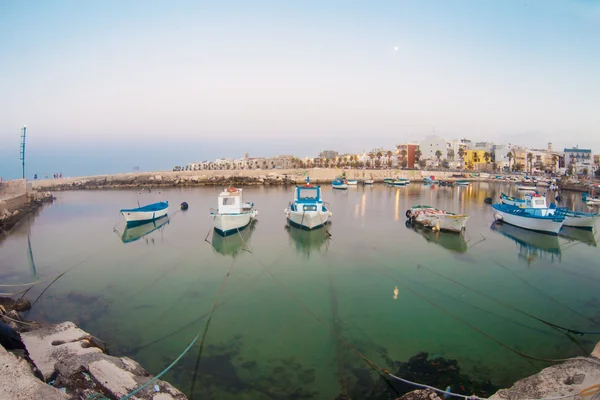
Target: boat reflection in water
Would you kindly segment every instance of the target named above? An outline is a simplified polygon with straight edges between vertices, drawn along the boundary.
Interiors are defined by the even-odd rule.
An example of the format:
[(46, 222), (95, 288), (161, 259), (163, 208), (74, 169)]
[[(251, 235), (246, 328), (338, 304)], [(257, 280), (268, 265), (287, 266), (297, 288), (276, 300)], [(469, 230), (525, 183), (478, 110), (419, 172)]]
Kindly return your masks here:
[(158, 219), (142, 223), (128, 223), (121, 237), (122, 243), (130, 243), (138, 240), (144, 237), (147, 244), (151, 243), (154, 244), (154, 238), (150, 238), (146, 237), (156, 230), (160, 230), (161, 234), (165, 226), (169, 224), (170, 220), (166, 215)]
[[(590, 246), (597, 247), (597, 243), (594, 231), (563, 226), (559, 232), (559, 235), (565, 238), (576, 241), (584, 243)], [(570, 244), (566, 246), (571, 246)]]
[(517, 243), (519, 250), (518, 256), (529, 264), (538, 259), (548, 258), (552, 261), (558, 260), (560, 263), (561, 257), (561, 247), (557, 236), (531, 231), (498, 221), (494, 221), (490, 227), (490, 229), (501, 234)]
[(212, 244), (213, 250), (224, 256), (237, 257), (241, 252), (248, 251), (247, 247), (250, 243), (251, 236), (256, 227), (258, 220), (252, 219), (245, 229), (227, 236), (223, 236), (219, 234), (213, 229)]
[(427, 242), (434, 243), (439, 245), (450, 251), (460, 253), (464, 253), (469, 249), (462, 233), (455, 233), (440, 231), (434, 231), (431, 229), (407, 220), (405, 226), (424, 237)]
[(297, 252), (308, 259), (313, 251), (322, 252), (327, 250), (329, 235), (327, 229), (307, 230), (297, 228), (288, 224), (285, 228), (289, 235), (290, 239), (290, 244), (294, 244)]

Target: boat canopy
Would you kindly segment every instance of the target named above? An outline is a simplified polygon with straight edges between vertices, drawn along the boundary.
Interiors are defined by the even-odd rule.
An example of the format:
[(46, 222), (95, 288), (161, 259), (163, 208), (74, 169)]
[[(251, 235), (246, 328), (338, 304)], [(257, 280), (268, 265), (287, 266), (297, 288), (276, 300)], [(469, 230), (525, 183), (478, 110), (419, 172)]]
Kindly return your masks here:
[(311, 184), (300, 186), (296, 186), (296, 192), (295, 201), (298, 203), (322, 203), (321, 194), (321, 190), (320, 186), (311, 185)]
[(232, 188), (226, 188), (219, 194), (218, 201), (218, 212), (221, 214), (239, 213), (242, 207), (242, 189)]

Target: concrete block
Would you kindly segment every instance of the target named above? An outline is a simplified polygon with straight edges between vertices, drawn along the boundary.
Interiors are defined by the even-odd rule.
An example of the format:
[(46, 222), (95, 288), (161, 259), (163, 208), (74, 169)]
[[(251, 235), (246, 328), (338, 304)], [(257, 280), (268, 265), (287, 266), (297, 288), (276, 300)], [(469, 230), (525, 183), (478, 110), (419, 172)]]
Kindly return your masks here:
[(89, 364), (89, 372), (103, 388), (117, 398), (123, 397), (135, 389), (136, 389), (138, 385), (134, 378), (133, 374), (118, 367), (114, 364), (104, 359)]

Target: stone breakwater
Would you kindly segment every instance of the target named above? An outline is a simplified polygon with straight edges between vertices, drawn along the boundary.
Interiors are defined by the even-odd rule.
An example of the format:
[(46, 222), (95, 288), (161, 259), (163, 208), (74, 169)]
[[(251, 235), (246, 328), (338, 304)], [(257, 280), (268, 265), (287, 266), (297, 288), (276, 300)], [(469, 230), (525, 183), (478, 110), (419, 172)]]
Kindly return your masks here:
[(382, 182), (384, 178), (391, 177), (407, 178), (415, 182), (422, 182), (424, 177), (432, 175), (439, 179), (456, 179), (463, 174), (452, 172), (377, 170), (349, 170), (314, 168), (312, 169), (244, 170), (192, 171), (170, 171), (146, 173), (132, 173), (56, 179), (36, 181), (32, 182), (34, 190), (66, 190), (122, 188), (148, 186), (157, 187), (188, 186), (217, 185), (244, 185), (297, 184), (305, 182), (306, 176), (310, 176), (312, 183), (329, 183), (344, 172), (348, 179), (373, 179), (377, 182)]
[(1, 200), (0, 201), (0, 232), (8, 231), (20, 220), (27, 215), (35, 212), (45, 203), (51, 202), (55, 199), (51, 193), (47, 191), (34, 191), (21, 195), (17, 195)]

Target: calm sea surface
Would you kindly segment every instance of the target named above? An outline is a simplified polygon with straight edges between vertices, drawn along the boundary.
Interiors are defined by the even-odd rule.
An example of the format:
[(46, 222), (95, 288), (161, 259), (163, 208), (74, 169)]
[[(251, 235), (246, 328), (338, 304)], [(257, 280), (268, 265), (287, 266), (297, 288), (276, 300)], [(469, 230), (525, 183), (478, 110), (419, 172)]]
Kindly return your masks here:
[[(329, 240), (324, 230), (306, 232), (287, 227), (283, 209), (293, 197), (293, 187), (249, 187), (244, 190), (244, 200), (253, 201), (259, 211), (258, 221), (240, 235), (224, 239), (213, 234), (209, 213), (221, 188), (165, 189), (142, 195), (133, 190), (58, 192), (56, 201), (22, 223), (8, 236), (0, 240), (0, 282), (4, 284), (43, 281), (24, 295), (35, 304), (25, 317), (45, 322), (71, 321), (108, 343), (112, 354), (134, 358), (156, 375), (179, 355), (200, 330), (207, 329), (202, 348), (199, 341), (164, 378), (193, 398), (240, 399), (332, 399), (379, 380), (367, 364), (336, 339), (336, 334), (376, 364), (396, 372), (395, 366), (420, 352), (457, 361), (462, 373), (504, 387), (551, 364), (527, 359), (497, 342), (534, 357), (555, 359), (589, 354), (599, 336), (569, 337), (498, 302), (505, 303), (553, 323), (585, 331), (600, 331), (600, 256), (593, 233), (574, 230), (556, 238), (493, 223), (493, 209), (483, 201), (487, 197), (498, 198), (501, 191), (516, 195), (515, 187), (507, 184), (476, 183), (466, 188), (429, 187), (418, 183), (398, 189), (377, 185), (334, 192), (328, 184), (322, 192), (333, 213)], [(426, 232), (405, 225), (405, 210), (420, 203), (470, 215), (465, 235)], [(154, 226), (124, 232), (125, 223), (117, 210), (135, 205), (167, 199), (172, 206), (168, 222), (147, 235), (134, 240)], [(575, 209), (586, 209), (578, 193), (563, 193), (563, 204)], [(71, 267), (70, 271), (48, 287), (52, 278)], [(177, 211), (182, 200), (190, 204), (188, 212)], [(208, 326), (208, 315), (218, 299)], [(21, 288), (1, 288), (7, 293)]]

